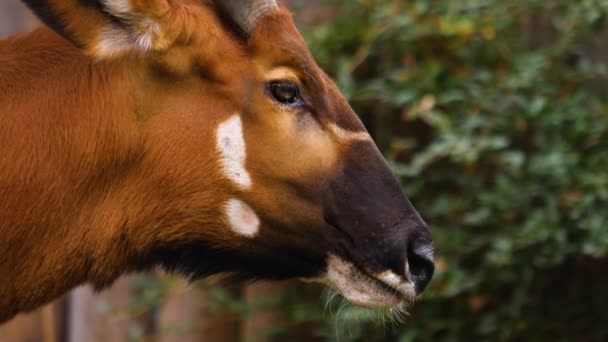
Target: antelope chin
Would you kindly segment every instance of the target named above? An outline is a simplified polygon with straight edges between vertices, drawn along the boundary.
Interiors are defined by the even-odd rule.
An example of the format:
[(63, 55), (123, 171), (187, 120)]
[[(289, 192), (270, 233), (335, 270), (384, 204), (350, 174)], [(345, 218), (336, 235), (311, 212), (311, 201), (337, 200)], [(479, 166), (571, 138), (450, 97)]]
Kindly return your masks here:
[(305, 281), (322, 283), (327, 286), (334, 289), (350, 302), (356, 305), (372, 309), (382, 309), (408, 306), (414, 302), (416, 298), (416, 292), (414, 284), (408, 281), (404, 281), (391, 271), (382, 272), (373, 276), (359, 269), (353, 264), (333, 255), (330, 255), (327, 262), (327, 271), (323, 277), (311, 279), (305, 279)]

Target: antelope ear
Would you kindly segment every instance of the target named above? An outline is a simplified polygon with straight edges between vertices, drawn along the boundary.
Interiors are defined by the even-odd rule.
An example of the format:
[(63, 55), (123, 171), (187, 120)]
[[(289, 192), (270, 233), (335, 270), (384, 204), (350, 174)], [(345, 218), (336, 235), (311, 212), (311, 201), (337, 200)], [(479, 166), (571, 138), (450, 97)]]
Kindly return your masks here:
[(127, 52), (134, 51), (146, 52), (152, 50), (157, 51), (167, 49), (175, 40), (179, 34), (179, 26), (171, 19), (179, 16), (178, 11), (185, 10), (176, 1), (162, 0), (23, 0), (27, 5), (51, 28), (91, 55), (100, 58), (106, 58), (121, 55)]
[(279, 7), (276, 0), (215, 0), (217, 6), (226, 13), (238, 26), (245, 36), (249, 36), (254, 28), (258, 20), (268, 12), (271, 12), (278, 9)]

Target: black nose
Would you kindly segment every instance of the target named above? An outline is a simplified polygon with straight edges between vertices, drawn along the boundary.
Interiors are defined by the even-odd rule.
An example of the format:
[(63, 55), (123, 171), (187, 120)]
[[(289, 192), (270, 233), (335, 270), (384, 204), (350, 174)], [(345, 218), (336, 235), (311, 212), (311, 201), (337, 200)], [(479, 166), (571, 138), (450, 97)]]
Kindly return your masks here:
[(414, 283), (417, 294), (420, 294), (426, 287), (432, 278), (434, 271), (434, 251), (432, 241), (430, 238), (419, 238), (409, 244), (407, 252), (407, 261), (409, 269), (409, 274), (410, 280)]
[(434, 251), (432, 239), (428, 228), (423, 224), (410, 225), (409, 233), (410, 234), (396, 234), (388, 244), (391, 246), (380, 259), (383, 265), (414, 285), (416, 294), (421, 294), (432, 278), (434, 271)]

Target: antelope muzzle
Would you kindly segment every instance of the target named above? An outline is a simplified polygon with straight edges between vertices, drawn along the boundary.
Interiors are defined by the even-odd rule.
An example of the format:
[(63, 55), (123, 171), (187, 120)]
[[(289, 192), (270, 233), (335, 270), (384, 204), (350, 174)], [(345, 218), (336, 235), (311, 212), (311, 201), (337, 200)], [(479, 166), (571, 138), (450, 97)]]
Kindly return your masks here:
[(340, 170), (327, 187), (324, 198), (324, 218), (327, 224), (333, 228), (331, 239), (333, 251), (328, 261), (326, 283), (335, 288), (351, 301), (357, 304), (370, 307), (381, 307), (392, 306), (402, 302), (410, 302), (423, 291), (431, 279), (434, 269), (434, 252), (432, 240), (429, 230), (402, 190), (383, 157), (372, 143), (353, 144), (346, 153)]

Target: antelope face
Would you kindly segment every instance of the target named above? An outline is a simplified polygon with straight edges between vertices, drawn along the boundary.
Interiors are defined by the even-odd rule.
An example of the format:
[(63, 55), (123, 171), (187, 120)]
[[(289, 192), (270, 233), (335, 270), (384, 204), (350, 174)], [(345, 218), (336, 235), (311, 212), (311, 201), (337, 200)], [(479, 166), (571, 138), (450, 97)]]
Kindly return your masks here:
[(233, 252), (234, 271), (256, 277), (279, 278), (297, 277), (320, 282), (334, 288), (353, 303), (369, 307), (388, 307), (411, 301), (425, 288), (433, 273), (433, 248), (430, 234), (425, 224), (404, 194), (385, 161), (362, 124), (334, 84), (315, 63), (286, 10), (277, 10), (260, 19), (247, 40), (248, 70), (241, 75), (237, 108), (221, 122), (217, 129), (217, 146), (222, 159), (224, 174), (236, 189), (225, 204), (225, 213), (228, 227), (235, 235)]
[[(315, 63), (288, 12), (271, 1), (242, 1), (162, 0), (98, 0), (95, 6), (83, 5), (81, 1), (29, 1), (44, 20), (99, 61), (100, 69), (120, 75), (126, 111), (139, 119), (146, 141), (145, 173), (137, 180), (148, 198), (160, 197), (156, 212), (148, 212), (159, 217), (149, 228), (132, 231), (132, 245), (140, 246), (138, 266), (159, 263), (197, 277), (224, 272), (241, 278), (272, 279), (299, 278), (321, 282), (334, 288), (352, 302), (369, 307), (389, 307), (410, 301), (425, 288), (433, 273), (433, 248), (430, 232), (405, 195), (363, 125), (332, 82)], [(59, 28), (57, 22), (68, 23)]]

